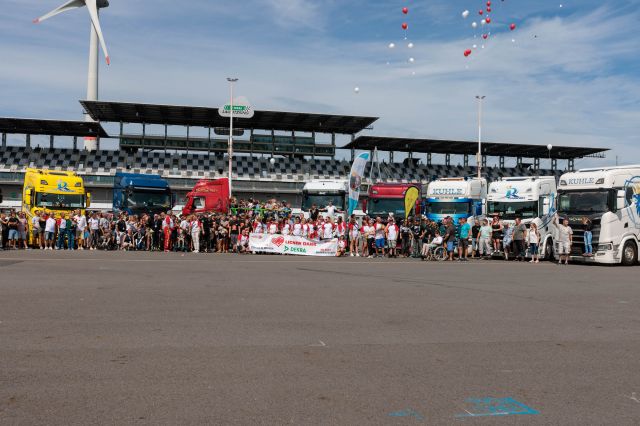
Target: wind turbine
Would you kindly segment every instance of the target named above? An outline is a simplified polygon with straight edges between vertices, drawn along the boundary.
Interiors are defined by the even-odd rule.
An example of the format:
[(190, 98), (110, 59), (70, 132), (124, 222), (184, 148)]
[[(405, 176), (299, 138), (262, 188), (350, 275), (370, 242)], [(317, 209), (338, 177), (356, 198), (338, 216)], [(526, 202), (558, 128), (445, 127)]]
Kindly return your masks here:
[[(39, 18), (35, 19), (33, 23), (39, 23), (54, 16), (66, 11), (86, 6), (90, 17), (91, 23), (90, 43), (88, 77), (87, 95), (86, 99), (92, 101), (98, 101), (98, 75), (99, 67), (98, 44), (100, 44), (106, 59), (107, 66), (110, 64), (110, 59), (99, 21), (99, 9), (109, 7), (109, 0), (71, 0)], [(85, 150), (93, 151), (97, 149), (97, 142), (96, 138), (84, 138), (84, 145)], [(91, 122), (94, 121), (89, 115), (85, 115), (85, 121)]]

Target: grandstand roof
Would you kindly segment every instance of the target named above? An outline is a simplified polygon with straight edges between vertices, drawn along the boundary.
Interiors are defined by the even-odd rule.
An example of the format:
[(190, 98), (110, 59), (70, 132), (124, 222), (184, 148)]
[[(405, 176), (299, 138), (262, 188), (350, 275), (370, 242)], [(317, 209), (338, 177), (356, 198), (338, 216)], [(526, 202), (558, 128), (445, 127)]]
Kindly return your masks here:
[[(87, 112), (94, 120), (106, 122), (116, 122), (209, 127), (228, 127), (229, 119), (219, 116), (218, 108), (204, 107), (182, 106), (96, 101), (80, 101)], [(253, 118), (235, 118), (234, 122), (239, 128), (250, 129), (308, 132), (347, 134), (355, 134), (368, 127), (378, 119), (377, 117), (368, 117), (303, 113), (256, 110)]]
[(34, 119), (12, 118), (0, 117), (0, 133), (13, 134), (43, 135), (50, 136), (103, 137), (108, 137), (108, 135), (99, 123), (80, 121), (47, 120), (41, 119)]
[[(352, 142), (346, 145), (342, 149), (372, 150), (376, 148), (381, 151), (446, 154), (475, 155), (478, 149), (478, 142), (424, 139), (417, 139), (369, 136), (360, 136)], [(546, 145), (517, 144), (482, 142), (483, 155), (490, 156), (520, 157), (531, 158), (545, 158), (550, 155)], [(572, 159), (601, 154), (610, 150), (605, 148), (593, 148), (558, 146), (553, 146), (551, 157), (557, 159)]]

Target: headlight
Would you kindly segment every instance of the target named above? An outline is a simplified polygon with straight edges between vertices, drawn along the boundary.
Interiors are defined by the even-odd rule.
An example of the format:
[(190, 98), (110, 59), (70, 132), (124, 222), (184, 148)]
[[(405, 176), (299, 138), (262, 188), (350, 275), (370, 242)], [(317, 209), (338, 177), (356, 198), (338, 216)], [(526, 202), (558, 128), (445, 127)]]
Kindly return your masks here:
[(599, 244), (598, 247), (597, 251), (609, 251), (613, 250), (613, 244), (611, 243), (607, 243), (609, 244)]

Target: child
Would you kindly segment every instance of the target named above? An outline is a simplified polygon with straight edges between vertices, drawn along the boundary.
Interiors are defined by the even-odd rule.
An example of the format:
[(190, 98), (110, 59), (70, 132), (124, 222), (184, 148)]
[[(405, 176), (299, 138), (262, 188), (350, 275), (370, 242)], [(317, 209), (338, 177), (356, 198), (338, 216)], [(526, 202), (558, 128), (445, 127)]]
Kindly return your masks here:
[(345, 236), (343, 235), (344, 236), (340, 236), (340, 238), (338, 242), (338, 245), (336, 257), (341, 257), (345, 255), (346, 253), (346, 248), (347, 246)]

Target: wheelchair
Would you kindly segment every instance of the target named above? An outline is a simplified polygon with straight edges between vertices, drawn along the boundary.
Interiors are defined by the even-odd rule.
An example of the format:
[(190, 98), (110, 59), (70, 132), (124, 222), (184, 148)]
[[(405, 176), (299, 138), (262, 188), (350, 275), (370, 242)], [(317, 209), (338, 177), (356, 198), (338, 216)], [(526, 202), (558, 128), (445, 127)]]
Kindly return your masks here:
[(432, 261), (444, 261), (447, 259), (448, 255), (447, 251), (443, 244), (438, 246), (430, 250), (428, 255), (425, 259), (425, 260)]

